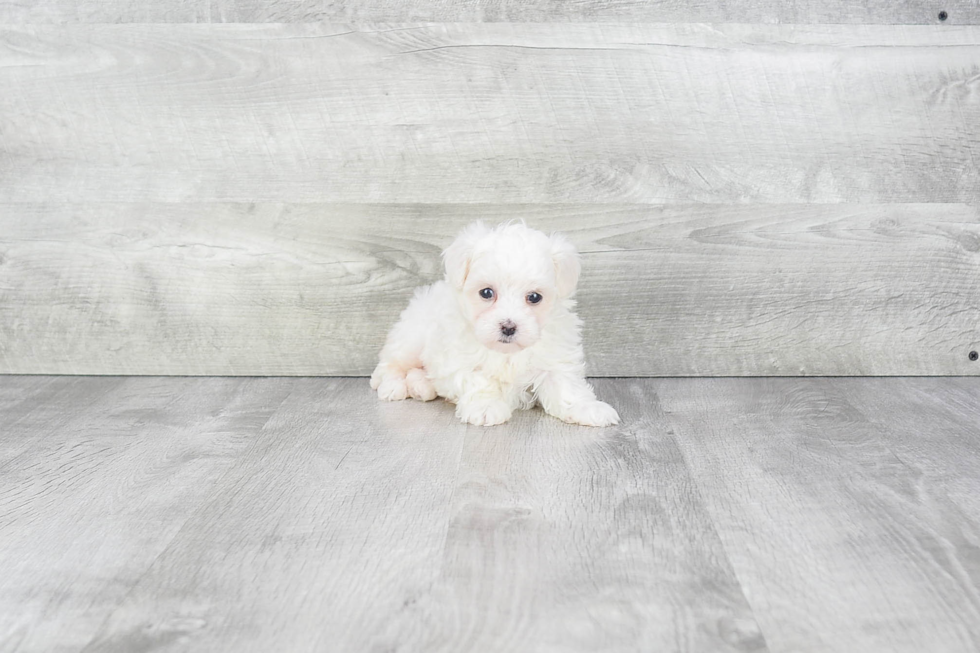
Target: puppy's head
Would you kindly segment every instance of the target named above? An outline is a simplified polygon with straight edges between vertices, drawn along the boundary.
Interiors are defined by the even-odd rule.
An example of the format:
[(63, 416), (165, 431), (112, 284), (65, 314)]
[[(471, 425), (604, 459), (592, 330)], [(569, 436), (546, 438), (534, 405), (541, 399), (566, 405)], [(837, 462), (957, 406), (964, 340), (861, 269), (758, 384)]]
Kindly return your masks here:
[(480, 221), (466, 228), (443, 254), (447, 281), (456, 291), (463, 311), (480, 342), (492, 350), (504, 353), (512, 353), (534, 345), (540, 337), (542, 328), (560, 301), (574, 294), (580, 271), (577, 251), (563, 236), (556, 234), (550, 237), (523, 224), (507, 224), (489, 228)]

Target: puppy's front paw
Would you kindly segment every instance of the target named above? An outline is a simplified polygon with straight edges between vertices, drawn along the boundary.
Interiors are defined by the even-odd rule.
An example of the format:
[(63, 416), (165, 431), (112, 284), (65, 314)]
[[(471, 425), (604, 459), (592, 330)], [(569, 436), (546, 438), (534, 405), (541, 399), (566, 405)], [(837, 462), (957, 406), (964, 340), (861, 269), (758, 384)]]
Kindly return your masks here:
[(459, 404), (456, 411), (457, 417), (466, 423), (482, 426), (488, 426), (497, 425), (505, 422), (512, 416), (512, 410), (508, 404), (499, 400), (495, 401)]
[(601, 401), (595, 400), (572, 406), (563, 418), (566, 422), (588, 426), (601, 427), (619, 424), (619, 417), (617, 412), (613, 407), (606, 403)]
[(405, 377), (388, 375), (381, 379), (377, 387), (377, 391), (380, 399), (387, 401), (400, 401), (408, 398), (408, 389)]

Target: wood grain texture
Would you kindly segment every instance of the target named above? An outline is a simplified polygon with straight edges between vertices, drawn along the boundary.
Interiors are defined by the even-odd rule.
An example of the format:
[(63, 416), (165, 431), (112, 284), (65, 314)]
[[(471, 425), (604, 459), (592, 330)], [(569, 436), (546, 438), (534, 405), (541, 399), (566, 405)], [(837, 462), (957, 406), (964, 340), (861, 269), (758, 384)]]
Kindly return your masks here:
[(600, 397), (616, 401), (628, 429), (592, 430), (561, 424), (539, 411), (520, 412), (503, 428), (467, 429), (440, 579), (425, 597), (413, 602), (404, 619), (419, 624), (407, 637), (401, 622), (386, 630), (386, 650), (447, 651), (767, 651), (764, 638), (732, 572), (678, 447), (664, 420), (649, 412), (653, 396), (625, 383), (600, 385)]
[(622, 425), (603, 430), (567, 426), (537, 410), (519, 413), (509, 425), (484, 429), (459, 424), (446, 403), (379, 402), (364, 379), (68, 378), (1, 376), (0, 460), (0, 650), (7, 652), (292, 651), (610, 651), (822, 653), (826, 651), (923, 651), (971, 653), (980, 647), (980, 492), (980, 436), (975, 419), (979, 379), (597, 379), (597, 394), (620, 409)]
[(167, 0), (148, 2), (141, 0), (0, 0), (0, 23), (11, 24), (65, 24), (88, 23), (181, 23), (210, 22), (209, 0)]
[(419, 626), (406, 616), (414, 599), (427, 593), (440, 572), (449, 516), (450, 498), (454, 490), (465, 429), (445, 404), (383, 404), (370, 394), (363, 380), (303, 380), (290, 381), (291, 395), (259, 433), (254, 433), (255, 447), (227, 473), (204, 506), (192, 513), (180, 532), (138, 582), (84, 650), (89, 652), (154, 650), (178, 642), (183, 650), (210, 651), (330, 650), (343, 651), (377, 650), (382, 633), (396, 625), (408, 629)]
[[(977, 380), (924, 379), (714, 380), (656, 382), (661, 409), (670, 415), (676, 437), (771, 650), (796, 651), (974, 651), (980, 648), (980, 512), (976, 501), (961, 504), (947, 486), (975, 486), (980, 467), (976, 453), (980, 438), (976, 418)], [(972, 408), (965, 410), (963, 388), (969, 388)]]
[[(937, 380), (932, 383), (906, 379), (884, 388), (874, 383), (862, 383), (857, 380), (840, 380), (840, 392), (862, 407), (863, 414), (879, 428), (879, 432), (894, 455), (903, 461), (911, 463), (918, 473), (914, 490), (929, 498), (928, 506), (947, 523), (941, 534), (944, 541), (936, 543), (938, 552), (950, 551), (948, 561), (936, 560), (945, 566), (949, 575), (962, 581), (964, 573), (972, 576), (974, 585), (980, 586), (980, 578), (975, 568), (957, 566), (958, 557), (976, 557), (980, 535), (969, 517), (980, 513), (980, 430), (977, 426), (978, 398), (976, 383), (969, 379)], [(908, 417), (890, 427), (892, 415), (908, 412)], [(980, 613), (980, 601), (973, 604)]]
[(442, 277), (439, 254), (462, 226), (477, 218), (493, 222), (522, 217), (541, 230), (566, 232), (582, 253), (584, 269), (579, 295), (589, 373), (602, 376), (793, 375), (923, 375), (980, 373), (967, 352), (980, 348), (980, 222), (975, 208), (962, 205), (691, 206), (601, 205), (492, 206), (466, 205), (6, 204), (0, 206), (0, 373), (302, 375), (363, 375), (371, 372), (384, 339), (415, 287)]
[(639, 0), (430, 0), (403, 1), (379, 0), (339, 2), (332, 0), (304, 0), (290, 2), (283, 0), (211, 0), (211, 21), (216, 22), (310, 22), (322, 20), (485, 22), (567, 22), (738, 23), (939, 24), (938, 11), (946, 10), (948, 24), (974, 24), (980, 22), (980, 10), (976, 3), (963, 0), (937, 5), (922, 3), (897, 3), (884, 0), (811, 0), (789, 3), (776, 0), (665, 0), (654, 2)]
[(980, 28), (965, 26), (809, 26), (613, 24), (443, 24), (317, 25), (143, 25), (5, 26), (0, 35), (0, 202), (94, 201), (481, 202), (737, 202), (980, 202), (978, 70)]
[[(15, 519), (6, 525), (1, 551), (25, 562), (38, 580), (33, 593), (49, 610), (25, 612), (9, 585), (0, 584), (1, 613), (18, 617), (15, 631), (0, 630), (11, 651), (146, 651), (173, 646), (202, 651), (330, 650), (483, 651), (597, 651), (765, 651), (765, 642), (732, 573), (674, 440), (662, 435), (662, 423), (646, 420), (646, 397), (623, 398), (624, 413), (633, 415), (638, 428), (621, 433), (567, 426), (537, 411), (521, 414), (512, 424), (492, 430), (459, 425), (450, 406), (440, 403), (380, 403), (363, 380), (276, 380), (289, 396), (271, 401), (253, 395), (248, 408), (272, 417), (261, 422), (229, 422), (227, 436), (243, 444), (210, 482), (194, 488), (195, 477), (174, 478), (182, 468), (193, 467), (202, 447), (198, 406), (224, 414), (230, 385), (249, 380), (128, 379), (89, 457), (80, 456), (73, 432), (47, 432), (45, 451), (19, 461), (33, 469), (33, 484), (16, 492), (23, 510), (54, 532), (38, 551), (31, 552), (32, 523)], [(120, 552), (141, 544), (154, 554), (149, 569), (125, 554), (111, 563), (96, 558), (66, 579), (47, 566), (56, 551), (103, 551), (78, 535), (86, 529), (102, 529), (99, 513), (144, 513), (146, 523), (113, 531)], [(117, 488), (108, 498), (78, 513), (62, 499), (87, 500), (67, 481), (49, 478), (46, 467), (65, 461), (69, 480), (80, 474), (78, 459), (86, 462), (85, 482)], [(170, 504), (170, 512), (147, 511), (141, 485), (130, 483), (133, 472), (111, 462), (125, 457), (135, 469), (163, 467), (173, 486), (152, 496), (154, 504)], [(86, 612), (70, 610), (105, 589), (117, 604), (108, 616), (101, 603)], [(133, 391), (142, 387), (161, 400), (163, 387), (171, 388), (166, 407), (135, 399)], [(169, 422), (182, 437), (174, 438), (145, 427), (137, 418)], [(48, 398), (39, 389), (31, 395), (67, 410), (84, 407), (65, 397)], [(127, 446), (118, 445), (118, 414), (127, 415)]]
[(948, 12), (946, 24), (975, 24), (980, 22), (980, 10), (974, 1), (955, 0), (937, 5), (923, 3), (897, 3), (884, 0), (812, 0), (788, 3), (775, 0), (669, 0), (653, 3), (640, 0), (371, 0), (170, 0), (164, 2), (138, 2), (133, 0), (0, 0), (0, 22), (8, 23), (259, 22), (375, 21), (379, 22), (432, 21), (453, 22), (640, 22), (669, 23), (712, 22), (741, 23), (937, 24), (940, 8)]
[(226, 379), (45, 379), (40, 382), (0, 376), (2, 394), (21, 391), (21, 405), (34, 408), (0, 429), (0, 560), (4, 561), (0, 584), (0, 651), (80, 651), (179, 531), (241, 452), (249, 448), (262, 424), (297, 383), (280, 380)]

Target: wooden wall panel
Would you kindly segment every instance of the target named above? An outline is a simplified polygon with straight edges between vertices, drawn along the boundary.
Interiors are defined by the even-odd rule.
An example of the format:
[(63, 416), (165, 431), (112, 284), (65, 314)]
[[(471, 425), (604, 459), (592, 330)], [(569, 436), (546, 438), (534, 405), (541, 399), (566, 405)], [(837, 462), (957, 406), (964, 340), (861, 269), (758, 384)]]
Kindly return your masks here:
[(781, 0), (593, 0), (180, 0), (149, 2), (138, 0), (0, 0), (0, 22), (43, 23), (85, 22), (90, 23), (181, 22), (310, 22), (347, 20), (392, 22), (413, 21), (472, 22), (650, 22), (677, 23), (706, 22), (741, 23), (912, 24), (938, 23), (941, 9), (947, 12), (946, 24), (975, 24), (980, 22), (980, 6), (969, 0), (953, 0), (939, 4), (882, 0), (812, 0), (788, 2)]
[(117, 23), (181, 23), (210, 21), (209, 0), (0, 0), (0, 23), (14, 24)]
[[(171, 374), (364, 374), (412, 287), (438, 278), (438, 252), (470, 219), (525, 217), (542, 228), (566, 230), (583, 247), (586, 276), (581, 294), (590, 372), (600, 375), (976, 374), (967, 352), (980, 348), (977, 305), (980, 112), (980, 27), (949, 25), (967, 14), (950, 4), (947, 25), (877, 25), (643, 24), (656, 17), (634, 3), (508, 3), (470, 4), (413, 5), (478, 23), (161, 24), (212, 20), (300, 22), (338, 16), (358, 21), (384, 18), (376, 10), (415, 20), (411, 3), (254, 4), (214, 0), (203, 11), (196, 2), (74, 4), (70, 17), (58, 2), (0, 3), (0, 192), (0, 372)], [(773, 5), (723, 5), (748, 21), (853, 22), (861, 11), (843, 3)], [(713, 20), (722, 5), (692, 4), (690, 19)], [(145, 24), (16, 25), (20, 22), (125, 22), (128, 16)], [(865, 3), (869, 22), (879, 22), (885, 4)], [(894, 11), (912, 21), (924, 8), (904, 5)]]
[(0, 167), (0, 202), (193, 201), (483, 203), (669, 203), (978, 202), (980, 198), (977, 152), (980, 139), (980, 27), (524, 24), (444, 24), (361, 27), (316, 25), (79, 25), (67, 27), (7, 27), (0, 32)]
[(831, 375), (978, 374), (980, 366), (967, 356), (980, 345), (980, 217), (974, 206), (941, 204), (733, 206), (544, 205), (134, 204), (0, 204), (0, 373), (304, 375), (370, 373), (386, 332), (416, 286), (440, 278), (439, 253), (461, 226), (478, 217), (492, 222), (521, 217), (540, 229), (566, 231), (583, 252), (584, 274), (579, 296), (590, 373), (597, 375)]
[(615, 0), (418, 0), (411, 2), (384, 0), (337, 2), (333, 0), (270, 1), (266, 0), (211, 0), (211, 21), (216, 22), (297, 22), (332, 20), (495, 22), (616, 22), (689, 23), (700, 22), (723, 23), (924, 24), (939, 23), (939, 10), (947, 11), (946, 23), (973, 24), (980, 22), (980, 6), (965, 0), (937, 5), (918, 2), (897, 2), (885, 0), (809, 0), (802, 2), (788, 2), (777, 0)]

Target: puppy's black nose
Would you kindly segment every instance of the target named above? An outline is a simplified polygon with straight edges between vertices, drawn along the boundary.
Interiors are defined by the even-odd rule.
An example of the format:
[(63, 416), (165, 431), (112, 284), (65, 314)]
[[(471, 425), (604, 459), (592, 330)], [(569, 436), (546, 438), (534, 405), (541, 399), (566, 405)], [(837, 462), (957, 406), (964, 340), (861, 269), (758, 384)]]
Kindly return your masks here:
[(517, 330), (516, 325), (509, 320), (501, 324), (501, 331), (503, 335), (508, 337), (514, 335)]

